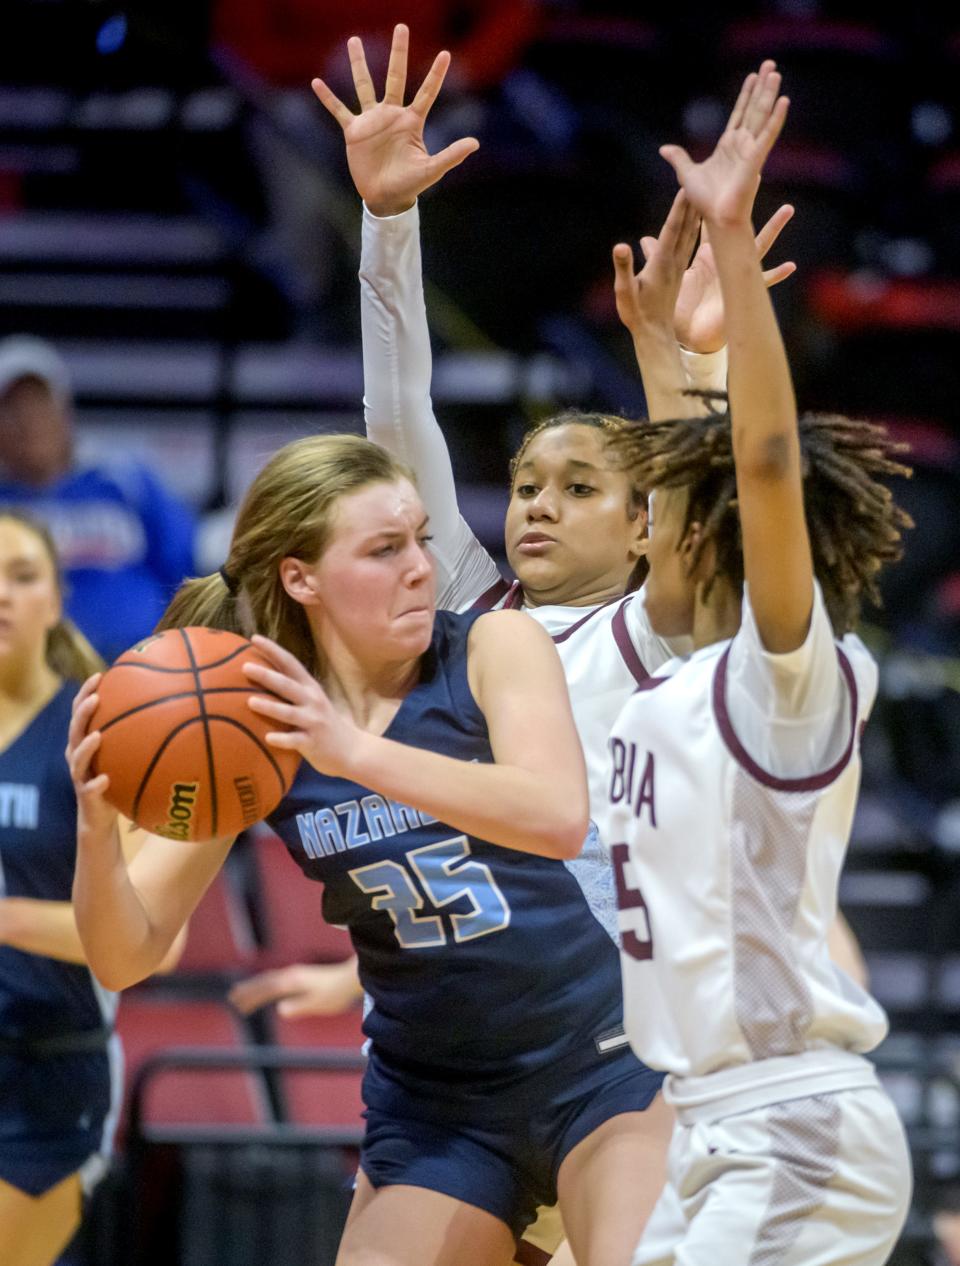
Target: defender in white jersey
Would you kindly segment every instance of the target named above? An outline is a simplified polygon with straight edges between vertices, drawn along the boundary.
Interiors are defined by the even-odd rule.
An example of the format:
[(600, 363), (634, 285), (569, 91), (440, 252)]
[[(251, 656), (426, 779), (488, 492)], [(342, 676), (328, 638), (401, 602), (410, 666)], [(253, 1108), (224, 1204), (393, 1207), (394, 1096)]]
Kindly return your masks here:
[[(852, 632), (863, 596), (875, 598), (879, 568), (900, 556), (900, 530), (909, 523), (879, 480), (903, 472), (882, 429), (834, 417), (797, 417), (785, 354), (752, 246), (749, 211), (761, 168), (786, 116), (782, 97), (757, 138), (734, 116), (711, 158), (698, 165), (676, 146), (661, 151), (678, 173), (685, 195), (708, 224), (726, 306), (730, 353), (730, 413), (641, 427), (612, 441), (634, 478), (652, 489), (647, 606), (652, 625), (664, 636), (692, 635), (696, 650), (644, 683), (622, 711), (613, 729), (607, 815), (602, 825), (617, 871), (627, 1032), (641, 1059), (668, 1074), (665, 1093), (677, 1111), (667, 1184), (634, 1258), (634, 1266), (877, 1264), (884, 1263), (902, 1227), (910, 1194), (910, 1164), (902, 1127), (865, 1054), (885, 1036), (886, 1020), (880, 1006), (830, 962), (827, 942), (859, 784), (859, 737), (875, 696), (877, 671), (868, 651)], [(630, 269), (629, 251), (621, 251), (617, 266)]]
[[(422, 144), (423, 121), (443, 79), (440, 59), (409, 107), (402, 107), (407, 28), (397, 27), (384, 101), (377, 102), (359, 41), (351, 41), (350, 52), (362, 113), (356, 117), (317, 81), (317, 94), (345, 130), (350, 170), (364, 202), (361, 290), (367, 427), (369, 436), (402, 457), (414, 470), (431, 521), (440, 605), (462, 610), (478, 604), (522, 606), (550, 631), (561, 655), (587, 763), (592, 806), (603, 804), (605, 744), (614, 716), (635, 685), (687, 643), (660, 639), (650, 628), (642, 592), (627, 593), (645, 547), (645, 500), (606, 456), (606, 440), (624, 421), (602, 415), (565, 414), (529, 435), (513, 467), (513, 492), (506, 527), (508, 557), (521, 583), (509, 587), (460, 515), (449, 458), (430, 400), (431, 358), (421, 278), (417, 195), (477, 146), (466, 139), (431, 157)], [(722, 308), (708, 250), (699, 252), (689, 273), (684, 270), (696, 241), (697, 219), (674, 208), (659, 241), (650, 238), (651, 266), (644, 277), (645, 294), (676, 313), (676, 334), (711, 355), (685, 354), (688, 377), (703, 387), (722, 385), (725, 375)], [(622, 1215), (641, 1226), (662, 1184), (662, 1154), (670, 1121), (659, 1098), (643, 1118), (649, 1141), (635, 1154), (645, 1166), (644, 1191), (635, 1188), (629, 1203), (618, 1198), (607, 1219), (612, 1243)], [(615, 897), (611, 869), (594, 828), (580, 857), (570, 863), (599, 922), (616, 938)], [(315, 968), (317, 1009), (339, 1006), (352, 990), (349, 978), (341, 969), (321, 981)], [(287, 977), (252, 982), (234, 995), (240, 1005), (260, 1005), (284, 986)], [(757, 239), (761, 253), (771, 245), (792, 212), (782, 208)], [(767, 274), (769, 285), (790, 274), (794, 266), (785, 264)], [(610, 1147), (611, 1166), (622, 1165)]]

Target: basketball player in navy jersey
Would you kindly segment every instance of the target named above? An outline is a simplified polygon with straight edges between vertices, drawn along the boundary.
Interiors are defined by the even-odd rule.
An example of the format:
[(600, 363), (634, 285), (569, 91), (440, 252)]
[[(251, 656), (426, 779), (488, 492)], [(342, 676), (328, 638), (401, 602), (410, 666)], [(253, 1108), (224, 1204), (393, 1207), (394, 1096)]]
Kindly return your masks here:
[[(622, 1175), (649, 1160), (641, 1121), (660, 1084), (623, 1046), (617, 951), (563, 861), (578, 852), (586, 832), (587, 794), (583, 762), (557, 655), (545, 630), (518, 612), (457, 614), (434, 611), (434, 574), (423, 507), (406, 468), (379, 447), (355, 436), (322, 436), (289, 445), (274, 456), (255, 481), (240, 511), (223, 572), (185, 584), (164, 619), (168, 626), (198, 624), (272, 635), (258, 640), (276, 667), (250, 673), (252, 683), (281, 697), (252, 696), (249, 706), (279, 723), (271, 741), (305, 757), (293, 787), (269, 819), (306, 875), (323, 882), (324, 917), (349, 927), (372, 1008), (365, 1021), (371, 1054), (364, 1082), (367, 1122), (355, 1200), (338, 1258), (340, 1266), (507, 1265), (537, 1205), (559, 1201), (580, 1266), (625, 1266), (640, 1226), (623, 1215)], [(109, 988), (122, 988), (151, 971), (225, 859), (230, 839), (179, 847), (153, 835), (127, 868), (103, 794), (108, 776), (90, 777), (89, 764), (100, 738), (84, 732), (97, 701), (95, 677), (77, 697), (68, 753), (81, 806), (74, 894), (80, 933), (97, 975)]]
[[(60, 576), (52, 542), (45, 529), (14, 511), (0, 511), (0, 1261), (5, 1266), (45, 1266), (54, 1260), (79, 1225), (83, 1194), (102, 1172), (112, 1136), (119, 1090), (119, 1047), (112, 1031), (116, 999), (96, 982), (86, 964), (70, 901), (76, 844), (76, 801), (63, 751), (78, 684), (101, 666), (96, 653), (62, 613)], [(124, 844), (131, 853), (135, 836), (127, 835)]]

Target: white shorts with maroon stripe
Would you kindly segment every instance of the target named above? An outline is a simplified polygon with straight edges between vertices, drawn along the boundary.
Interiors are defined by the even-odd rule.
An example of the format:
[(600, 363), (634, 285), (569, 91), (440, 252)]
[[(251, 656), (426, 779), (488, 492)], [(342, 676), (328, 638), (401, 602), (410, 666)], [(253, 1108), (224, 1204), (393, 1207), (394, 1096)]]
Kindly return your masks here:
[(712, 1119), (708, 1111), (680, 1114), (670, 1148), (667, 1183), (633, 1259), (633, 1266), (882, 1266), (887, 1261), (905, 1221), (911, 1192), (911, 1164), (904, 1132), (893, 1105), (881, 1088), (868, 1087), (798, 1098)]

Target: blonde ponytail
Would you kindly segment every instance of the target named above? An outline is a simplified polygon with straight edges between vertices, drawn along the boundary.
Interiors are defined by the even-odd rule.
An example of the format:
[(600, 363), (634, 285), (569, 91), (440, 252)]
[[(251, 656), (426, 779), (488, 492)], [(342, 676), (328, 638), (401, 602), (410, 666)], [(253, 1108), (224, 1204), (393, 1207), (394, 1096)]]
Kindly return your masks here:
[(60, 677), (82, 683), (90, 676), (105, 669), (105, 662), (73, 622), (64, 616), (48, 633), (45, 652), (46, 663)]
[(206, 576), (186, 579), (179, 587), (156, 627), (157, 633), (169, 628), (200, 626), (229, 631), (248, 637), (255, 631), (242, 598), (231, 593), (220, 571)]

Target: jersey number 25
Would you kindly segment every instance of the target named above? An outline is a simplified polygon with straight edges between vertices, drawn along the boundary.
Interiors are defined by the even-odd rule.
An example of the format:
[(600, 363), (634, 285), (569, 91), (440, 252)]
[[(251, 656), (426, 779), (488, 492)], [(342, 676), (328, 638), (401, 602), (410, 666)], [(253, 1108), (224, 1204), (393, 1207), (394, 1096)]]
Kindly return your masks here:
[[(424, 893), (435, 911), (467, 899), (471, 908), (462, 913), (450, 912), (449, 917), (455, 942), (464, 942), (504, 930), (510, 923), (510, 909), (488, 866), (470, 857), (470, 843), (463, 835), (412, 850), (403, 857), (410, 869), (396, 861), (385, 860), (350, 871), (350, 876), (360, 889), (371, 896), (373, 909), (386, 911), (394, 922), (396, 939), (403, 948), (418, 949), (447, 944), (447, 935), (441, 915), (421, 912), (425, 906)], [(419, 881), (422, 892), (414, 881), (414, 875)]]

